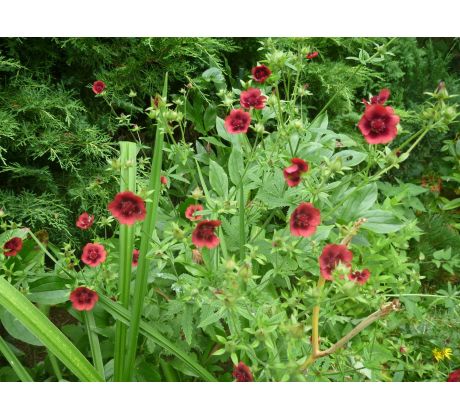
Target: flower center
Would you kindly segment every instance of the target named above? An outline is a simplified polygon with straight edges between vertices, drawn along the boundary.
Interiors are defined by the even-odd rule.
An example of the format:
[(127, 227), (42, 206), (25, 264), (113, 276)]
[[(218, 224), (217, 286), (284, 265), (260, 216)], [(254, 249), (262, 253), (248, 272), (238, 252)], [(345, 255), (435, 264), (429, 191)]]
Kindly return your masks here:
[(296, 217), (296, 223), (297, 227), (306, 228), (308, 228), (310, 225), (310, 216), (306, 214), (298, 214)]
[(126, 216), (130, 216), (135, 213), (138, 213), (138, 209), (136, 205), (133, 202), (129, 201), (123, 201), (121, 204), (121, 212)]
[(245, 121), (241, 118), (237, 117), (238, 118), (233, 119), (232, 124), (233, 128), (237, 130), (244, 129), (245, 125)]
[(384, 131), (386, 127), (386, 125), (384, 120), (380, 118), (378, 118), (371, 121), (371, 130), (376, 133), (380, 133)]
[(93, 261), (97, 259), (99, 255), (98, 251), (94, 250), (90, 250), (88, 254), (89, 259), (93, 260)]
[(202, 239), (207, 240), (211, 239), (214, 234), (214, 229), (211, 227), (202, 227), (199, 232), (199, 235)]

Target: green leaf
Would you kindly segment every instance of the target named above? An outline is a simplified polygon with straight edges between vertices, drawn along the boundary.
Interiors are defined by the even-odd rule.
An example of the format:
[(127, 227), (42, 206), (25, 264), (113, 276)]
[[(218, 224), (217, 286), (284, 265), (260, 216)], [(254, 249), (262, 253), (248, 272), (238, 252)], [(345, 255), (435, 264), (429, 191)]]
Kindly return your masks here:
[(204, 130), (207, 132), (211, 130), (214, 126), (216, 117), (216, 108), (214, 105), (210, 105), (206, 110), (204, 114), (203, 119)]
[(233, 147), (229, 159), (228, 164), (229, 174), (232, 182), (236, 187), (241, 181), (241, 177), (244, 171), (244, 166), (243, 155), (241, 149)]
[(371, 231), (377, 233), (388, 233), (395, 232), (401, 229), (404, 225), (394, 214), (389, 211), (381, 210), (370, 210), (361, 215), (368, 221), (362, 225), (363, 228)]
[[(140, 320), (140, 333), (163, 348), (168, 352), (174, 355), (183, 362), (195, 373), (203, 379), (207, 381), (216, 381), (216, 379), (205, 369), (187, 354), (173, 344), (146, 322)], [(100, 293), (99, 294), (99, 302), (104, 309), (112, 315), (115, 319), (119, 320), (125, 324), (130, 325), (132, 317), (129, 311)]]
[(89, 362), (67, 337), (37, 308), (23, 295), (3, 278), (0, 276), (0, 305), (2, 306), (16, 318), (32, 333), (72, 372), (82, 381), (102, 381), (103, 379)]
[(332, 159), (339, 158), (344, 166), (351, 167), (356, 166), (367, 158), (367, 153), (360, 152), (352, 150), (344, 150), (340, 152), (339, 152), (334, 155), (333, 155)]
[(215, 192), (221, 197), (226, 198), (228, 195), (228, 179), (227, 175), (222, 167), (214, 161), (210, 160), (209, 177), (210, 183)]
[(442, 210), (446, 211), (447, 210), (452, 210), (458, 207), (460, 207), (460, 198), (456, 198), (456, 199), (450, 201), (445, 204), (442, 208)]
[(366, 211), (372, 207), (375, 203), (377, 199), (377, 195), (378, 191), (376, 183), (372, 183), (363, 187), (363, 188), (354, 190), (350, 195), (339, 213), (341, 219), (347, 222), (354, 221), (360, 217), (362, 217)]
[(5, 309), (3, 309), (0, 317), (3, 325), (6, 330), (10, 335), (16, 339), (29, 344), (36, 346), (43, 346), (40, 340), (39, 340), (17, 319), (12, 315)]
[(229, 142), (233, 143), (233, 137), (236, 135), (233, 135), (227, 132), (224, 125), (224, 120), (219, 117), (216, 117), (216, 129), (219, 136), (225, 140), (229, 141)]

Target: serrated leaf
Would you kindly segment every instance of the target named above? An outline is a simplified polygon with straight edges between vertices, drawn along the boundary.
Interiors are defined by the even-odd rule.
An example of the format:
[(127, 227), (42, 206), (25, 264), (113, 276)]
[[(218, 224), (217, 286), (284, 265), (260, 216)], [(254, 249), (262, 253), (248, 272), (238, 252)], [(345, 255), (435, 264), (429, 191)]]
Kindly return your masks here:
[(226, 198), (228, 195), (228, 179), (227, 175), (222, 167), (214, 161), (210, 160), (209, 177), (210, 183), (214, 191), (221, 197)]

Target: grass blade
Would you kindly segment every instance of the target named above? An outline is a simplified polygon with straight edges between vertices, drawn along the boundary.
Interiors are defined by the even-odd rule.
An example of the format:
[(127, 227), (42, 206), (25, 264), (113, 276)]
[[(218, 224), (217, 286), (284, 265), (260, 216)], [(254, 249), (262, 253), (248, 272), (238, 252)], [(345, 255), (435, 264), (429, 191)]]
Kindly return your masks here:
[[(134, 240), (134, 226), (121, 224), (119, 231), (120, 251), (119, 272), (119, 299), (122, 306), (128, 309), (129, 307), (132, 256)], [(127, 191), (136, 192), (136, 157), (137, 147), (135, 143), (131, 142), (120, 142), (120, 163), (121, 167), (120, 186), (120, 192)], [(118, 382), (122, 380), (126, 348), (126, 343), (127, 327), (122, 323), (117, 321), (116, 326), (114, 360), (114, 381)]]
[[(157, 212), (160, 194), (160, 182), (164, 134), (167, 129), (167, 124), (163, 119), (164, 107), (160, 111), (156, 132), (151, 172), (148, 189), (153, 192), (152, 200), (147, 203), (146, 216), (142, 226), (141, 244), (136, 277), (132, 310), (132, 315), (128, 338), (128, 345), (123, 378), (126, 381), (130, 381), (134, 370), (139, 332), (139, 324), (143, 309), (145, 295), (147, 288), (147, 279), (149, 262), (146, 257), (150, 246), (150, 242), (157, 218)], [(163, 90), (163, 97), (167, 97), (167, 89), (168, 79), (166, 73)]]
[[(187, 366), (204, 380), (211, 382), (215, 382), (216, 378), (188, 355), (180, 349), (178, 348), (146, 322), (140, 321), (139, 325), (141, 334), (150, 339), (170, 353), (175, 355), (179, 359), (183, 361)], [(129, 312), (119, 304), (114, 302), (110, 299), (103, 295), (98, 290), (99, 296), (99, 304), (116, 319), (129, 326), (131, 322), (131, 316)]]
[(103, 378), (104, 376), (104, 366), (100, 346), (99, 340), (98, 336), (96, 332), (96, 326), (94, 316), (91, 311), (83, 311), (83, 315), (87, 330), (93, 362), (96, 369)]
[(19, 378), (23, 382), (33, 382), (32, 378), (10, 348), (5, 340), (0, 336), (0, 352), (5, 358), (11, 366)]
[(14, 316), (52, 352), (67, 368), (77, 376), (80, 381), (88, 381), (93, 382), (104, 381), (100, 375), (83, 355), (65, 335), (36, 307), (21, 293), (9, 283), (4, 278), (0, 277), (0, 305), (2, 306)]

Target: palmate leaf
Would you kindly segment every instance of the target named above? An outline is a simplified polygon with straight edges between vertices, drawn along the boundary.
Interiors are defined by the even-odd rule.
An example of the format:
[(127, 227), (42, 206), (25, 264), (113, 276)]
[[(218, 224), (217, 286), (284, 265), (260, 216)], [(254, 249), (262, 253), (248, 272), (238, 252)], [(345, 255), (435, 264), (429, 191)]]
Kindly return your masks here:
[[(146, 322), (140, 320), (140, 333), (161, 347), (167, 350), (170, 354), (174, 354), (179, 359), (183, 362), (196, 374), (206, 381), (217, 381), (208, 371), (195, 361), (188, 355), (173, 344)], [(131, 322), (131, 316), (129, 311), (105, 296), (99, 291), (99, 304), (116, 319), (129, 326)]]

